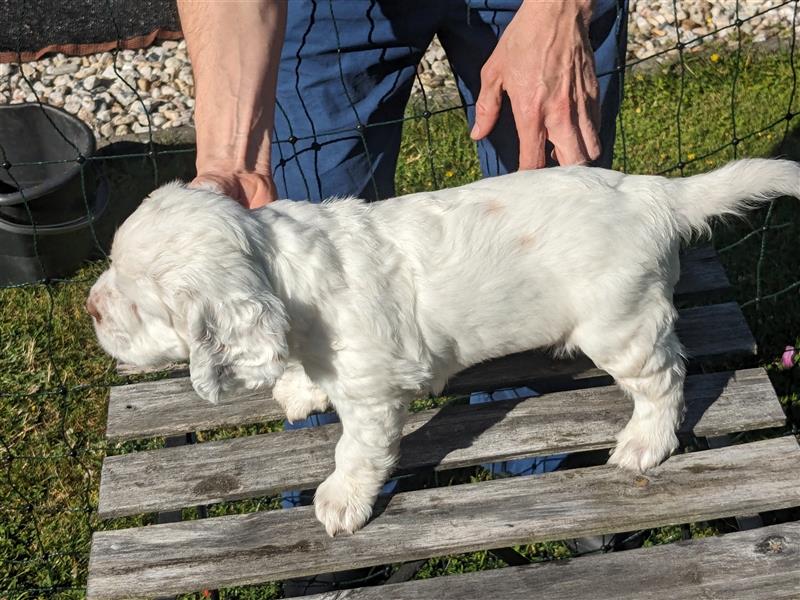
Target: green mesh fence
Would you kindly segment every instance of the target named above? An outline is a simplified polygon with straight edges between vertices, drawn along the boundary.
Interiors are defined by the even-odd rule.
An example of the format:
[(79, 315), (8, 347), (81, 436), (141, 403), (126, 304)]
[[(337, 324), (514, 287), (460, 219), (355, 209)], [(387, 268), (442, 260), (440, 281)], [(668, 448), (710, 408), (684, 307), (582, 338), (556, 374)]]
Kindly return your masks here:
[[(92, 226), (98, 259), (69, 278), (46, 278), (0, 289), (0, 598), (80, 597), (84, 595), (91, 533), (99, 529), (149, 523), (149, 516), (103, 523), (96, 514), (100, 466), (104, 455), (148, 447), (158, 442), (111, 445), (104, 441), (105, 399), (109, 386), (133, 380), (117, 374), (112, 363), (91, 344), (91, 326), (82, 311), (83, 298), (103, 264), (103, 244)], [(626, 77), (625, 98), (618, 122), (616, 168), (628, 171), (682, 175), (701, 171), (719, 162), (750, 153), (793, 156), (797, 137), (792, 127), (798, 114), (795, 28), (800, 0), (792, 0), (742, 19), (737, 1), (735, 22), (689, 38), (677, 25), (680, 2), (672, 0), (675, 43), (648, 56), (619, 64)], [(784, 340), (791, 344), (800, 332), (797, 291), (800, 281), (796, 264), (797, 210), (788, 200), (780, 200), (756, 214), (755, 219), (720, 232), (714, 243), (734, 278), (737, 297), (758, 337), (772, 352), (760, 357), (767, 364)], [(134, 81), (124, 81), (115, 51), (115, 72), (138, 98), (150, 125), (145, 143), (111, 154), (81, 155), (76, 145), (72, 160), (80, 165), (83, 199), (88, 214), (91, 201), (88, 169), (95, 165), (110, 172), (111, 202), (131, 180), (149, 189), (185, 171), (195, 150), (185, 146), (170, 148), (156, 142), (150, 116)], [(436, 147), (436, 128), (460, 124), (465, 133), (462, 104), (443, 106), (424, 89), (402, 119), (409, 133), (417, 135), (416, 142), (405, 145), (399, 162), (415, 160), (426, 166), (415, 186), (434, 188), (458, 182), (449, 166), (448, 148)], [(792, 30), (784, 41), (756, 50), (741, 30), (748, 21), (785, 6), (794, 8)], [(763, 97), (759, 123), (742, 118), (742, 96), (752, 91), (751, 57), (765, 55), (762, 68), (776, 69), (768, 92)], [(369, 156), (364, 130), (386, 123), (361, 124), (355, 109), (352, 128), (281, 140), (290, 143), (338, 133), (359, 136)], [(15, 177), (15, 167), (48, 164), (44, 161), (11, 164), (6, 148), (15, 140), (0, 140), (0, 168), (24, 196), (24, 188)], [(280, 594), (279, 585), (228, 591), (227, 597), (269, 598)], [(790, 397), (787, 406), (794, 423), (797, 381), (775, 380), (780, 392)], [(719, 65), (716, 77), (725, 81), (725, 94), (708, 92), (707, 64)], [(214, 513), (276, 507), (274, 497), (235, 507), (218, 507)], [(563, 546), (537, 547), (534, 560), (563, 558)], [(703, 135), (703, 106), (716, 105), (711, 133)], [(653, 534), (645, 530), (611, 541), (599, 551)], [(638, 113), (652, 114), (653, 127), (636, 129), (630, 125)], [(724, 31), (735, 34), (735, 45), (719, 42)], [(388, 571), (383, 567), (366, 576), (365, 582)], [(22, 71), (25, 84), (35, 93), (32, 83)], [(71, 143), (52, 120), (53, 130)], [(115, 164), (124, 164), (123, 175), (115, 172)], [(343, 94), (349, 89), (340, 72)], [(497, 563), (482, 557), (486, 567)], [(650, 102), (655, 96), (669, 101)], [(112, 5), (105, 4), (113, 20)]]

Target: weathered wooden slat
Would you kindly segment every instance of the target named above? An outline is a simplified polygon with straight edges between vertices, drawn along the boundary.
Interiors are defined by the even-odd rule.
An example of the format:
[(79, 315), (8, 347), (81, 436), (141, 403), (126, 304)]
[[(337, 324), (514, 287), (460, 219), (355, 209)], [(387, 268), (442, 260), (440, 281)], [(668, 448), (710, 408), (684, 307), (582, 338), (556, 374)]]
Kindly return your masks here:
[(120, 598), (214, 589), (332, 571), (533, 542), (640, 529), (778, 509), (800, 505), (800, 449), (793, 438), (788, 437), (675, 456), (644, 477), (604, 466), (402, 493), (391, 497), (366, 527), (352, 536), (328, 537), (310, 507), (252, 513), (146, 527), (94, 533), (90, 557), (87, 594), (89, 598)]
[(137, 367), (128, 363), (118, 362), (116, 370), (119, 375), (127, 376), (136, 375), (159, 374), (165, 374), (169, 377), (185, 377), (189, 375), (188, 365), (185, 363), (174, 363), (158, 368), (145, 368)]
[(109, 400), (106, 437), (113, 441), (171, 435), (226, 426), (238, 426), (283, 418), (284, 412), (271, 398), (269, 392), (261, 391), (223, 397), (216, 406), (200, 398), (194, 391), (189, 378), (185, 377), (111, 387)]
[(800, 521), (720, 536), (616, 553), (587, 556), (572, 560), (492, 570), (409, 582), (399, 584), (338, 591), (307, 597), (307, 600), (428, 600), (460, 600), (489, 597), (507, 600), (529, 600), (533, 598), (557, 598), (561, 600), (635, 600), (665, 598), (672, 600), (754, 600), (760, 598), (795, 600), (800, 596)]
[(681, 276), (675, 288), (675, 298), (683, 301), (706, 297), (713, 297), (731, 289), (730, 283), (723, 267), (714, 248), (709, 245), (687, 248), (681, 255)]
[[(98, 513), (105, 518), (159, 511), (265, 495), (289, 489), (315, 488), (334, 468), (334, 447), (341, 431), (339, 424), (302, 430), (263, 434), (176, 448), (151, 450), (107, 457), (102, 466)], [(471, 406), (450, 406), (411, 415), (405, 428), (400, 469), (436, 468), (447, 469), (521, 457), (611, 448), (615, 435), (630, 418), (632, 403), (615, 385), (557, 393), (522, 401), (514, 400)], [(686, 384), (687, 414), (681, 431), (703, 437), (784, 425), (786, 419), (765, 371), (756, 369), (743, 371), (690, 376)]]
[[(188, 378), (177, 378), (111, 388), (106, 435), (112, 441), (170, 435), (225, 426), (233, 426), (264, 421), (283, 417), (280, 408), (263, 392), (225, 398), (215, 407), (195, 395)], [(734, 302), (681, 310), (677, 329), (689, 354), (697, 360), (709, 360), (755, 353), (755, 342), (739, 308)], [(458, 393), (514, 386), (554, 377), (589, 377), (603, 375), (586, 357), (557, 361), (542, 353), (517, 354), (476, 366), (457, 375), (448, 385), (447, 392)]]
[(757, 350), (756, 343), (739, 306), (735, 301), (707, 306), (686, 308), (679, 311), (679, 319), (676, 325), (676, 331), (690, 358), (706, 361), (716, 359), (755, 354)]

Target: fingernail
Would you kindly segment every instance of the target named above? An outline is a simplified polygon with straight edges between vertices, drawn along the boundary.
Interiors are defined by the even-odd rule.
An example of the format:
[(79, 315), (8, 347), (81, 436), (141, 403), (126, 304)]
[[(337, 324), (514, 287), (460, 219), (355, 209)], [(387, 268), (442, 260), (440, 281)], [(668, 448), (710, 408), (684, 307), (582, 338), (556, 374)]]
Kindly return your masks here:
[(474, 139), (478, 138), (480, 134), (480, 128), (478, 124), (479, 123), (475, 123), (470, 133), (470, 137)]

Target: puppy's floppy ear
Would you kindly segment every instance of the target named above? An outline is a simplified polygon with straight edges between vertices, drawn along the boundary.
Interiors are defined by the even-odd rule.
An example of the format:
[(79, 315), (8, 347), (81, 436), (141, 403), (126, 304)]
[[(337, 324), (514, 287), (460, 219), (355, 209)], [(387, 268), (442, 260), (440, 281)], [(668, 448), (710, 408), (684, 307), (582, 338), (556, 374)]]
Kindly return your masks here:
[(285, 309), (281, 301), (270, 293), (263, 292), (256, 297), (229, 297), (222, 301), (189, 301), (188, 306), (188, 333), (190, 349), (190, 376), (195, 391), (203, 398), (213, 403), (217, 403), (222, 392), (238, 388), (255, 389), (265, 386), (270, 388), (283, 371), (288, 352), (286, 336), (289, 326)]

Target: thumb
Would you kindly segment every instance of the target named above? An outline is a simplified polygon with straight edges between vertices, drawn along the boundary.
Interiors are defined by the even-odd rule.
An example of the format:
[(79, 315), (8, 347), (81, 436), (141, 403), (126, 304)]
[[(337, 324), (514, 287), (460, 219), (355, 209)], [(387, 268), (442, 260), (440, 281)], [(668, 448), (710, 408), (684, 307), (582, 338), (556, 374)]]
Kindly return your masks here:
[(475, 112), (475, 122), (469, 136), (476, 141), (484, 138), (492, 131), (499, 117), (502, 99), (502, 89), (499, 79), (494, 79), (490, 81), (482, 73), (482, 79), (480, 92), (476, 103)]
[(263, 206), (277, 199), (277, 191), (273, 182), (271, 179), (263, 178), (248, 178), (240, 181), (240, 185), (243, 193), (243, 199), (248, 207), (252, 209)]

